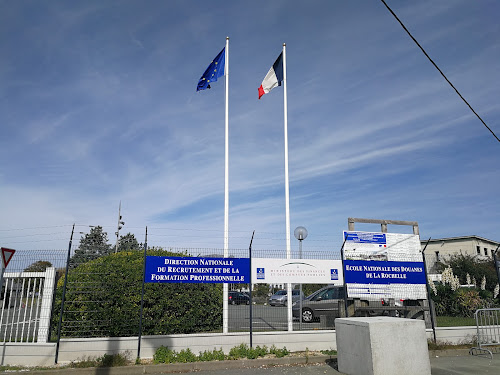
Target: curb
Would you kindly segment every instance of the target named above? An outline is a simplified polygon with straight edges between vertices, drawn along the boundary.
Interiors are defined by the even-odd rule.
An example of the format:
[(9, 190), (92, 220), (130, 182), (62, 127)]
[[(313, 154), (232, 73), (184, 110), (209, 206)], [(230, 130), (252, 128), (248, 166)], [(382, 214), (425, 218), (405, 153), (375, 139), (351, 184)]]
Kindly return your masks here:
[[(176, 373), (230, 369), (251, 368), (267, 366), (302, 365), (325, 364), (337, 356), (319, 355), (302, 357), (264, 358), (200, 362), (146, 365), (135, 365), (119, 367), (103, 368), (68, 368), (28, 371), (21, 371), (33, 375), (59, 375), (63, 374), (88, 375), (139, 375), (143, 374)], [(11, 370), (7, 372), (0, 372), (0, 374), (12, 374), (17, 372)]]

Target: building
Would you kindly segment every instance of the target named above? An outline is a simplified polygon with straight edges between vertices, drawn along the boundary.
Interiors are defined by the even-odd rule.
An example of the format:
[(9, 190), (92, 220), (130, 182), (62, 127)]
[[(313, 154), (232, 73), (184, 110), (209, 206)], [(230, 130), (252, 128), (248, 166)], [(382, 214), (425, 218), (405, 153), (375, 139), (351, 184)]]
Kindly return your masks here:
[[(436, 273), (436, 263), (444, 261), (454, 255), (468, 255), (482, 260), (493, 259), (493, 253), (500, 247), (500, 242), (494, 241), (478, 236), (464, 236), (460, 237), (456, 237), (436, 239), (431, 239), (427, 245), (425, 253), (427, 268), (430, 273)], [(421, 241), (422, 249), (423, 250), (427, 242), (426, 240)], [(500, 256), (500, 251), (496, 254)]]

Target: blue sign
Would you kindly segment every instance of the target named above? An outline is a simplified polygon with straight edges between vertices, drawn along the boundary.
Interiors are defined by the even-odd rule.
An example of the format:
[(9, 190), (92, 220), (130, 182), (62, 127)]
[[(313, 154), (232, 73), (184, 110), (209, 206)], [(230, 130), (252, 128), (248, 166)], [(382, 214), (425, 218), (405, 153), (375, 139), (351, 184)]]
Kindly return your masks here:
[(346, 242), (361, 243), (369, 243), (373, 244), (386, 245), (386, 233), (358, 232), (345, 232), (345, 238)]
[(380, 261), (351, 260), (344, 260), (345, 271), (344, 275), (345, 279), (345, 283), (374, 284), (426, 284), (426, 280), (424, 266), (423, 262)]
[(265, 279), (265, 268), (257, 268), (257, 279), (263, 279), (261, 280)]
[(250, 262), (249, 258), (216, 258), (194, 257), (172, 257), (146, 256), (145, 283), (250, 283)]
[(331, 269), (331, 280), (338, 280), (338, 269)]

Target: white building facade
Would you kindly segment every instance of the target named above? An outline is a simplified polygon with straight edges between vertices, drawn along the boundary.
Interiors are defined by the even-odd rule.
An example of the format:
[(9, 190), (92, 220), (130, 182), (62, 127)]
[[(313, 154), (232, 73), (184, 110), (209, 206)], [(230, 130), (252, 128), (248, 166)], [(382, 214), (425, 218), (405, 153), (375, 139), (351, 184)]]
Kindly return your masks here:
[[(429, 241), (425, 250), (425, 254), (427, 265), (427, 269), (431, 272), (435, 271), (435, 263), (445, 261), (454, 255), (460, 255), (460, 254), (479, 258), (477, 259), (484, 260), (491, 259), (493, 262), (493, 253), (500, 247), (500, 242), (491, 240), (477, 236), (465, 236), (461, 237), (444, 238), (436, 239), (432, 239)], [(426, 240), (421, 241), (422, 249), (423, 250), (427, 242)], [(497, 257), (499, 257), (500, 250), (497, 254)]]

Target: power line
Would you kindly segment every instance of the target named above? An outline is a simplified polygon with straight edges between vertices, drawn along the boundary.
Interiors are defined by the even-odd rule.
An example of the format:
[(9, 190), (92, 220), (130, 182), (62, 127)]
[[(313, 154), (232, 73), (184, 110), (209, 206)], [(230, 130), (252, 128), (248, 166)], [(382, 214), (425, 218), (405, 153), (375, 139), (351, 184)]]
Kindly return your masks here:
[(441, 70), (437, 65), (430, 57), (427, 53), (419, 43), (412, 35), (402, 22), (384, 0), (381, 0), (382, 2), (390, 12), (396, 19), (411, 38), (417, 45), (429, 60), (440, 73), (443, 77), (455, 91), (457, 94), (465, 103), (476, 116), (482, 123), (491, 133), (496, 139), (496, 140), (500, 142), (500, 140), (491, 129), (476, 112), (463, 96), (460, 93)]

